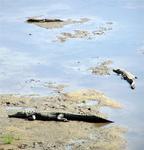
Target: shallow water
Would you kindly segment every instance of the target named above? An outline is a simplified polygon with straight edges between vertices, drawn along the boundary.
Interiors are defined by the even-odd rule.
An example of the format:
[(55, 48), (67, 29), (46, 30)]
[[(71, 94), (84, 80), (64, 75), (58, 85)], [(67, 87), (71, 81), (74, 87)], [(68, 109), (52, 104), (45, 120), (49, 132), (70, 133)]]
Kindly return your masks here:
[[(144, 80), (143, 76), (144, 72), (141, 68), (144, 63), (144, 55), (139, 51), (144, 45), (144, 40), (143, 38), (144, 32), (143, 28), (144, 24), (143, 16), (144, 12), (144, 1), (140, 0), (120, 0), (116, 1), (112, 0), (107, 1), (101, 0), (84, 1), (80, 0), (70, 1), (63, 0), (59, 2), (55, 0), (41, 0), (43, 1), (33, 0), (28, 1), (22, 0), (21, 1), (15, 0), (11, 1), (5, 0), (0, 0), (0, 81), (0, 93), (12, 93), (29, 94), (33, 93), (48, 94), (49, 90), (45, 87), (43, 87), (43, 83), (48, 82), (66, 83), (66, 84), (70, 85), (69, 89), (90, 88), (94, 88), (104, 92), (109, 96), (121, 102), (125, 107), (121, 110), (104, 109), (103, 111), (110, 114), (112, 120), (115, 120), (116, 123), (126, 127), (129, 129), (126, 137), (128, 142), (127, 150), (141, 150), (144, 145), (144, 125), (143, 121), (144, 117), (142, 114), (144, 113), (143, 106), (144, 105), (143, 98)], [(106, 60), (104, 59), (112, 60), (114, 67), (124, 68), (138, 76), (135, 90), (131, 90), (128, 84), (115, 75), (108, 76), (104, 77), (92, 75), (87, 69), (101, 60)], [(58, 34), (64, 31), (71, 31), (75, 29), (90, 29), (94, 30), (96, 27), (109, 21), (113, 22), (112, 31), (91, 40), (83, 39), (72, 39), (62, 43), (53, 41)], [(70, 25), (63, 28), (50, 30), (42, 28), (32, 24), (28, 24), (24, 21), (28, 18), (28, 17), (37, 16), (65, 19), (69, 18), (74, 19), (85, 18), (89, 18), (92, 20), (85, 24), (74, 26), (75, 25)], [(30, 79), (40, 80), (40, 83), (27, 83)], [(30, 37), (29, 33), (33, 34)]]

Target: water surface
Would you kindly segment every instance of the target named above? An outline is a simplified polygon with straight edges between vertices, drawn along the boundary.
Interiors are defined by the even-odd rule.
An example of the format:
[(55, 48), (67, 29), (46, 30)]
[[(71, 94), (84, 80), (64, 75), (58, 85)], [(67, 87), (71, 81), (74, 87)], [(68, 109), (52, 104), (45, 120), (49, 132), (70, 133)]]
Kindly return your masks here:
[[(139, 51), (144, 45), (144, 29), (143, 31), (144, 23), (144, 0), (120, 0), (116, 1), (112, 0), (107, 1), (101, 0), (95, 0), (87, 1), (77, 0), (71, 1), (63, 0), (60, 2), (56, 0), (28, 0), (15, 0), (11, 1), (5, 0), (0, 0), (0, 80), (0, 93), (12, 93), (29, 94), (33, 93), (48, 94), (48, 89), (38, 84), (34, 85), (30, 85), (25, 82), (31, 79), (40, 80), (42, 83), (52, 81), (50, 82), (64, 83), (69, 84), (71, 89), (88, 88), (94, 88), (104, 92), (109, 96), (121, 102), (125, 107), (121, 110), (104, 109), (116, 123), (128, 128), (128, 132), (126, 136), (128, 143), (127, 149), (132, 150), (141, 150), (144, 145), (144, 122), (143, 109), (144, 72), (142, 68), (144, 63), (144, 55)], [(138, 78), (135, 90), (131, 90), (128, 84), (115, 75), (104, 77), (98, 77), (91, 74), (86, 70), (90, 67), (95, 65), (100, 59), (109, 59), (113, 61), (113, 66), (124, 68), (134, 73)], [(95, 38), (91, 40), (81, 39), (75, 39), (69, 40), (63, 43), (53, 42), (57, 34), (64, 31), (70, 31), (76, 29), (93, 29), (108, 21), (113, 22), (113, 30), (98, 38)], [(26, 19), (32, 16), (38, 16), (54, 18), (67, 19), (67, 18), (78, 19), (84, 17), (89, 18), (93, 21), (86, 24), (74, 26), (72, 25), (59, 29), (48, 30), (25, 22)], [(33, 34), (30, 37), (29, 33)]]

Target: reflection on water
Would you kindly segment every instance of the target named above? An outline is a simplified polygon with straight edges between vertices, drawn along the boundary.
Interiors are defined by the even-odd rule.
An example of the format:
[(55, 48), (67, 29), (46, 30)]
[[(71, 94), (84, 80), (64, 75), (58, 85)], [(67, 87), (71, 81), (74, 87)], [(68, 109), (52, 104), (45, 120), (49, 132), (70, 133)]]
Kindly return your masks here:
[[(119, 111), (106, 109), (105, 111), (110, 113), (113, 119), (117, 123), (125, 126), (129, 128), (129, 131), (127, 135), (128, 145), (128, 149), (132, 150), (133, 149), (141, 150), (143, 147), (143, 132), (144, 124), (142, 121), (144, 118), (141, 114), (143, 114), (143, 90), (144, 88), (142, 64), (144, 63), (144, 56), (136, 50), (143, 46), (143, 36), (144, 32), (143, 28), (144, 24), (143, 18), (144, 10), (144, 2), (140, 0), (137, 1), (133, 0), (120, 0), (116, 1), (112, 0), (107, 1), (101, 0), (102, 1), (95, 0), (82, 2), (82, 0), (74, 1), (70, 1), (62, 0), (61, 2), (49, 0), (51, 1), (42, 0), (41, 2), (32, 0), (28, 2), (14, 0), (13, 2), (0, 0), (0, 51), (0, 93), (12, 93), (29, 94), (34, 93), (47, 94), (49, 93), (48, 89), (41, 86), (33, 87), (25, 82), (31, 79), (39, 80), (42, 82), (52, 82), (65, 83), (71, 85), (70, 89), (94, 88), (104, 92), (111, 97), (118, 100), (125, 105), (125, 109)], [(107, 34), (90, 40), (84, 39), (76, 40), (72, 39), (62, 43), (51, 42), (60, 32), (71, 32), (75, 27), (72, 25), (59, 29), (48, 30), (25, 22), (26, 19), (32, 16), (49, 17), (65, 19), (69, 18), (76, 19), (85, 17), (94, 20), (84, 25), (77, 25), (76, 29), (87, 30), (93, 29), (106, 22), (113, 22), (113, 29)], [(97, 77), (89, 73), (87, 69), (99, 62), (99, 58), (111, 60), (115, 66), (122, 68), (134, 73), (138, 78), (136, 85), (136, 89), (132, 91), (129, 89), (127, 84), (119, 79), (114, 75), (106, 77)]]

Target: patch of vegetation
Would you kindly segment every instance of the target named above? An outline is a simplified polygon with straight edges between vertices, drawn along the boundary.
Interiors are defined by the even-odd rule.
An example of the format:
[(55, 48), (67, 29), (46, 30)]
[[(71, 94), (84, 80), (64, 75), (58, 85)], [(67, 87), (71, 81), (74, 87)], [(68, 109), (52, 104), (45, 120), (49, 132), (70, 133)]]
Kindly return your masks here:
[(14, 136), (10, 134), (6, 134), (1, 137), (4, 144), (12, 144), (12, 143), (14, 140)]

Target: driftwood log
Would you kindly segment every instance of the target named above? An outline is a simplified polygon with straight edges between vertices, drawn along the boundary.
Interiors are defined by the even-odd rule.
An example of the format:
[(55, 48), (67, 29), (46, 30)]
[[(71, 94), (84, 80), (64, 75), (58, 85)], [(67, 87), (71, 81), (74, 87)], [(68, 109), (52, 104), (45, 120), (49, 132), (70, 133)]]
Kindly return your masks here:
[(74, 114), (68, 113), (52, 112), (20, 112), (22, 111), (18, 112), (14, 114), (8, 115), (10, 118), (19, 118), (31, 120), (35, 120), (50, 121), (65, 121), (63, 122), (68, 121), (81, 121), (95, 123), (110, 123), (114, 122), (109, 120), (93, 115), (86, 115)]
[(120, 69), (113, 69), (113, 72), (118, 73), (116, 74), (121, 75), (122, 78), (127, 81), (130, 85), (131, 89), (135, 89), (135, 83), (136, 85), (135, 80), (136, 79), (138, 78), (131, 73), (127, 71)]

